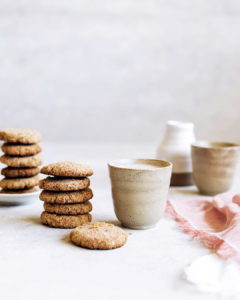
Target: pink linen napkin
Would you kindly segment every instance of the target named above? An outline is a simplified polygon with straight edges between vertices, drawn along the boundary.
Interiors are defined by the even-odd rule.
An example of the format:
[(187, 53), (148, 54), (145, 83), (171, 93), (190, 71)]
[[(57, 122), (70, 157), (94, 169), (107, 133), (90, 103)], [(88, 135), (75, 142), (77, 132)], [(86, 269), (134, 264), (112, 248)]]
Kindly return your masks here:
[(233, 257), (240, 263), (240, 194), (235, 196), (230, 193), (223, 193), (225, 194), (220, 194), (208, 199), (175, 200), (168, 200), (167, 203), (166, 212), (174, 217), (181, 229), (185, 232), (190, 234), (194, 238), (198, 238), (203, 245), (215, 250), (218, 256), (225, 259)]

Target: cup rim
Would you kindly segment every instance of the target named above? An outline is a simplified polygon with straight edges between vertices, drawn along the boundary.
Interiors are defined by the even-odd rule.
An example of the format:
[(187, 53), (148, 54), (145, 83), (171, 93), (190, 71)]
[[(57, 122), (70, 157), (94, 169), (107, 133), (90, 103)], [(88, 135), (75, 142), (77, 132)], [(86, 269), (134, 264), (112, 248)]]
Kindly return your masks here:
[[(172, 164), (171, 162), (157, 159), (139, 158), (125, 158), (127, 159), (122, 159), (114, 160), (110, 162), (107, 163), (108, 167), (110, 167), (118, 169), (133, 171), (147, 171), (154, 172), (158, 171), (162, 169), (168, 168), (172, 168)], [(163, 165), (153, 169), (135, 168), (131, 168), (122, 166), (118, 166), (118, 164), (124, 164), (131, 163), (133, 164), (138, 162), (140, 163), (149, 162), (149, 166), (150, 165), (155, 163), (155, 167), (157, 163), (160, 164), (165, 164)]]
[(227, 149), (240, 148), (240, 144), (231, 142), (216, 141), (198, 140), (200, 141), (196, 141), (191, 144), (191, 147), (207, 149)]

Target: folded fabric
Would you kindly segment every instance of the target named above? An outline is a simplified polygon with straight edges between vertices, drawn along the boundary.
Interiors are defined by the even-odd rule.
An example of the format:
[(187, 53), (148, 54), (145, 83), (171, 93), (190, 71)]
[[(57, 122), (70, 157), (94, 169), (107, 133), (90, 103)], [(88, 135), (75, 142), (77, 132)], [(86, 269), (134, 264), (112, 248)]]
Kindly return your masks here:
[(240, 195), (235, 195), (230, 193), (218, 194), (214, 198), (202, 199), (180, 200), (175, 199), (169, 200), (167, 202), (166, 212), (173, 216), (178, 222), (179, 227), (185, 232), (190, 234), (194, 238), (198, 238), (201, 242), (201, 243), (210, 248), (215, 250), (218, 256), (225, 259), (233, 257), (240, 263)]

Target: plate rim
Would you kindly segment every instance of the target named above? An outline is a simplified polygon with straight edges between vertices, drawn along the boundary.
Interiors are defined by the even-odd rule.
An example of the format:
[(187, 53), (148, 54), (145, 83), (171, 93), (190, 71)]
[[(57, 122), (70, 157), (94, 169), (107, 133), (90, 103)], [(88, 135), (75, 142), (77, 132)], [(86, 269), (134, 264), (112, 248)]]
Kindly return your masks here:
[(32, 196), (39, 195), (41, 191), (39, 190), (37, 190), (37, 191), (29, 193), (21, 193), (17, 194), (16, 192), (16, 194), (12, 193), (0, 193), (0, 202), (1, 200), (2, 202), (1, 198), (5, 197), (3, 198), (7, 199), (5, 198), (23, 198), (23, 197), (27, 198), (29, 195), (29, 197)]

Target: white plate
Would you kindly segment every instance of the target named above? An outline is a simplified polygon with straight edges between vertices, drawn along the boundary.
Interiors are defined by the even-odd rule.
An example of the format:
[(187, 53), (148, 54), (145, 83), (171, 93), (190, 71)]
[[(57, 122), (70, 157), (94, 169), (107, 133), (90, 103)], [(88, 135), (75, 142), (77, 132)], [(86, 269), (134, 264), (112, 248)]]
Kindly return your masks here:
[(38, 190), (38, 191), (30, 193), (15, 194), (11, 194), (5, 193), (7, 194), (0, 193), (0, 205), (5, 205), (5, 206), (25, 204), (37, 199), (40, 193), (40, 190)]

